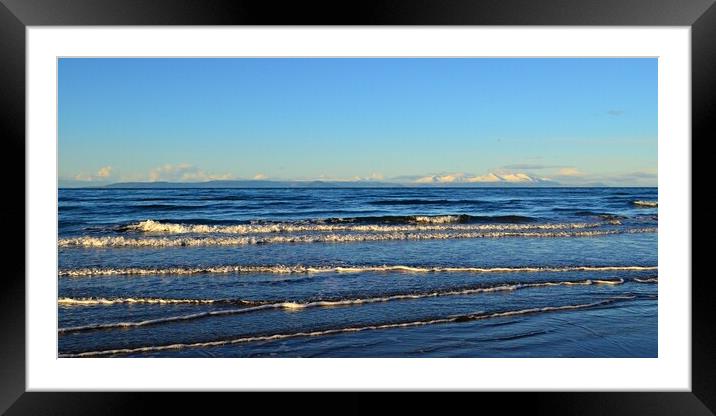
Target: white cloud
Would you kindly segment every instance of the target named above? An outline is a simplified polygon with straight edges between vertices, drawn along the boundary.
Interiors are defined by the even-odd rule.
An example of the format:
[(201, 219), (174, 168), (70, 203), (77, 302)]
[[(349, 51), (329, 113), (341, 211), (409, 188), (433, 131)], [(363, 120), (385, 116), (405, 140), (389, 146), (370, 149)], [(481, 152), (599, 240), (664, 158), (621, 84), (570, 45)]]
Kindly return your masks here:
[(255, 180), (263, 180), (268, 179), (268, 176), (262, 173), (258, 173), (252, 178)]
[(572, 167), (565, 167), (560, 169), (559, 169), (557, 173), (558, 176), (584, 176), (584, 173), (583, 173), (576, 168)]
[(502, 166), (502, 169), (510, 169), (515, 170), (513, 169), (526, 170), (541, 170), (543, 169), (558, 168), (562, 166), (556, 166), (540, 164), (522, 163), (513, 164)]
[(234, 179), (233, 175), (228, 173), (218, 174), (206, 172), (193, 165), (185, 163), (175, 165), (167, 164), (153, 169), (147, 174), (150, 181), (188, 182), (197, 182), (213, 180), (223, 180)]
[(110, 166), (107, 166), (100, 168), (98, 172), (97, 171), (97, 176), (101, 178), (107, 178), (111, 175), (112, 167)]
[(112, 166), (106, 166), (101, 168), (94, 174), (80, 173), (74, 176), (74, 179), (80, 181), (99, 181), (106, 180), (111, 177)]

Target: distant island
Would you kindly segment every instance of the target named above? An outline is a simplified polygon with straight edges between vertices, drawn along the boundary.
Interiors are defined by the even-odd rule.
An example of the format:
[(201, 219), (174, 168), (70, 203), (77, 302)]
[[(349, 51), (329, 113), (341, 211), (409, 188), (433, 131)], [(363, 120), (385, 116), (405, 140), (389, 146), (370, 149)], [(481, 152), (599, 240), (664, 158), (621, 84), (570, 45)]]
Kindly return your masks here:
[(528, 175), (524, 173), (506, 174), (491, 173), (481, 176), (462, 174), (444, 174), (418, 177), (396, 178), (385, 180), (370, 180), (366, 179), (348, 180), (323, 180), (319, 179), (309, 180), (251, 179), (230, 179), (199, 181), (132, 181), (111, 183), (96, 181), (85, 181), (62, 178), (58, 181), (59, 188), (146, 189), (179, 188), (424, 188), (447, 187), (465, 188), (526, 187), (580, 187), (584, 188), (605, 187), (625, 187), (617, 185), (596, 181), (578, 184), (571, 183), (567, 184), (547, 178)]

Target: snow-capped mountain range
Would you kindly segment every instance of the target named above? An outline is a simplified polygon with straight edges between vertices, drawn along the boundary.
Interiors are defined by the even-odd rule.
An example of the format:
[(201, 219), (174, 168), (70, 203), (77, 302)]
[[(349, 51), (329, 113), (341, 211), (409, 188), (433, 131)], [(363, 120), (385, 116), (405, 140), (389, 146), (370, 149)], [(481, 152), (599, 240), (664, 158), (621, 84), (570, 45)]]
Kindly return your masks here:
[(424, 184), (523, 184), (527, 185), (542, 184), (554, 184), (555, 182), (548, 179), (529, 175), (524, 173), (509, 173), (499, 174), (491, 172), (487, 174), (478, 176), (463, 173), (441, 174), (422, 177), (416, 180), (415, 183)]

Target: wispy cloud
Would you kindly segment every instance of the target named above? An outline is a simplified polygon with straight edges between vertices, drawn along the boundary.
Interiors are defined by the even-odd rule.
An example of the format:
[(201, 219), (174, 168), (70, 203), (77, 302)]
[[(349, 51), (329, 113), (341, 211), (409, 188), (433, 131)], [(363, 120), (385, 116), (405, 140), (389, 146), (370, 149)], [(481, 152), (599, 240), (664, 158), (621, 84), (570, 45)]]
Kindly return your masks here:
[(632, 172), (615, 175), (610, 177), (611, 181), (618, 183), (637, 183), (646, 182), (655, 184), (658, 179), (658, 174), (650, 172), (636, 171), (638, 172)]
[(584, 176), (585, 174), (578, 169), (574, 167), (564, 167), (560, 169), (559, 169), (557, 173), (557, 176), (566, 176), (573, 177)]
[(376, 172), (372, 172), (370, 175), (366, 176), (354, 176), (351, 180), (358, 181), (380, 181), (384, 180), (384, 175), (380, 173)]
[(252, 178), (255, 180), (264, 180), (268, 179), (268, 176), (262, 173), (258, 173)]
[(556, 174), (548, 176), (552, 179), (565, 185), (581, 186), (586, 185), (621, 186), (656, 186), (658, 178), (657, 173), (644, 171), (640, 171), (623, 173), (599, 174), (590, 173), (581, 171), (575, 168), (565, 168), (559, 170)]
[(188, 182), (196, 182), (212, 180), (226, 180), (235, 178), (232, 174), (226, 173), (215, 174), (204, 171), (193, 165), (185, 163), (179, 164), (168, 164), (152, 169), (148, 174), (148, 179), (151, 181)]

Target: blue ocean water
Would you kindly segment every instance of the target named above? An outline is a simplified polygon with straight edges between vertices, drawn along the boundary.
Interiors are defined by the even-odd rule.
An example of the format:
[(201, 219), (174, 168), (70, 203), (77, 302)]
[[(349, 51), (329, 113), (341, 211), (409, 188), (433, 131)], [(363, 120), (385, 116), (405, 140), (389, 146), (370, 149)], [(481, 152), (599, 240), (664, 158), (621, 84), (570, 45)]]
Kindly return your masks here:
[(657, 188), (405, 188), (175, 189), (59, 189), (58, 335), (60, 357), (657, 357), (657, 235)]

